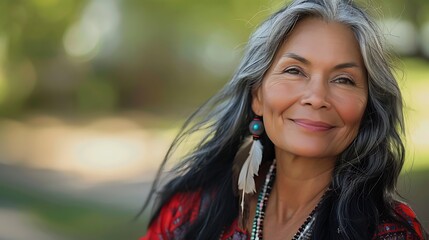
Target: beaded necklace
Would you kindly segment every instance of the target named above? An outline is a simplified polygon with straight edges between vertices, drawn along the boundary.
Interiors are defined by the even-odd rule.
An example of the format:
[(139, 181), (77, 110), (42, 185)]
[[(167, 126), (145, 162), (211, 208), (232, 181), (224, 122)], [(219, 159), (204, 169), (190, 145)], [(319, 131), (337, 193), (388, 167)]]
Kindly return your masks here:
[[(276, 160), (274, 160), (270, 168), (265, 180), (264, 185), (258, 197), (255, 216), (253, 221), (251, 237), (251, 240), (263, 240), (263, 224), (265, 216), (265, 212), (268, 200), (274, 183), (276, 172)], [(329, 190), (329, 188), (324, 194), (319, 202), (306, 219), (292, 239), (293, 240), (304, 240), (311, 239), (314, 221), (315, 221), (316, 217), (317, 210), (319, 206)]]

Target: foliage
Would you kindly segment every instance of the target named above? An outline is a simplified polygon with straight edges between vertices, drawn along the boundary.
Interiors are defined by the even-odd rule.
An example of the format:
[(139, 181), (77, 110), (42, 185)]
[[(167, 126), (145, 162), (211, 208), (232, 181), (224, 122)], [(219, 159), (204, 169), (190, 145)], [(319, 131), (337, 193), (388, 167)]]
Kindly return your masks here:
[[(112, 113), (128, 109), (135, 109), (176, 114), (193, 108), (203, 102), (230, 78), (241, 56), (243, 47), (249, 34), (259, 22), (282, 5), (284, 0), (215, 1), (177, 0), (148, 1), (82, 0), (9, 0), (0, 2), (0, 114), (4, 116), (18, 116), (29, 111), (86, 113), (90, 111)], [(369, 10), (381, 12), (383, 17), (390, 17), (410, 19), (417, 25), (427, 20), (428, 1), (422, 0), (405, 1), (401, 0), (388, 0), (369, 1), (360, 0)]]

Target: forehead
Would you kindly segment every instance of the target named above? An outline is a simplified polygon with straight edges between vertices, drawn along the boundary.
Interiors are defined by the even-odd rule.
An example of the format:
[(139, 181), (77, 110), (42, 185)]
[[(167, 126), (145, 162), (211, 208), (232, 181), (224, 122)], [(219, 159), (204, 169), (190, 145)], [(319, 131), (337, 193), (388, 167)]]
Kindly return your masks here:
[(353, 32), (349, 27), (344, 24), (336, 22), (328, 21), (319, 18), (309, 17), (298, 21), (294, 28), (287, 36), (284, 42), (278, 51), (281, 55), (288, 52), (297, 54), (311, 61), (323, 62), (329, 64), (329, 63), (348, 62), (353, 61), (363, 66), (363, 61), (359, 45)]

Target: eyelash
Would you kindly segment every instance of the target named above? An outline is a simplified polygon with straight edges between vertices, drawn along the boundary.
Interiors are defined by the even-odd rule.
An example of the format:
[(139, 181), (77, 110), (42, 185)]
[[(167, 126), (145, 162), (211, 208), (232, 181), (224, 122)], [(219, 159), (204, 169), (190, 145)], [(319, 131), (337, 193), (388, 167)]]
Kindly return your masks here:
[[(355, 86), (356, 84), (353, 79), (346, 77), (340, 77), (333, 80), (331, 81), (333, 82), (337, 82), (341, 84), (344, 84), (351, 85)], [(295, 67), (291, 67), (286, 69), (282, 72), (289, 74), (296, 75), (298, 74), (306, 76), (305, 75), (301, 69)], [(341, 82), (338, 82), (338, 80), (341, 80)], [(295, 73), (292, 73), (293, 72)]]
[(343, 84), (345, 84), (355, 86), (356, 84), (351, 78), (345, 77), (341, 77), (334, 79), (333, 82), (337, 82), (339, 80), (345, 80), (345, 82), (340, 82)]
[[(304, 75), (300, 69), (295, 67), (291, 67), (286, 69), (282, 72), (294, 75), (299, 74)], [(291, 71), (296, 71), (296, 73), (291, 73)]]

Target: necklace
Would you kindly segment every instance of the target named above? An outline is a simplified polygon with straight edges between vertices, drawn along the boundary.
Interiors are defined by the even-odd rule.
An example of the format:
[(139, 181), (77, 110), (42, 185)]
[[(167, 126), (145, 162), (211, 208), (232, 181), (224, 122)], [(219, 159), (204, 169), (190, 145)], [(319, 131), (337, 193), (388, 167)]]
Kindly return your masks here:
[[(252, 227), (251, 240), (263, 240), (263, 224), (265, 216), (265, 212), (268, 200), (274, 183), (276, 172), (276, 160), (274, 160), (270, 168), (265, 180), (264, 185), (258, 197), (255, 216), (253, 222)], [(329, 190), (329, 188), (324, 194), (319, 202), (306, 219), (292, 239), (293, 240), (304, 240), (311, 239), (313, 227), (316, 217), (318, 208), (321, 203)]]

